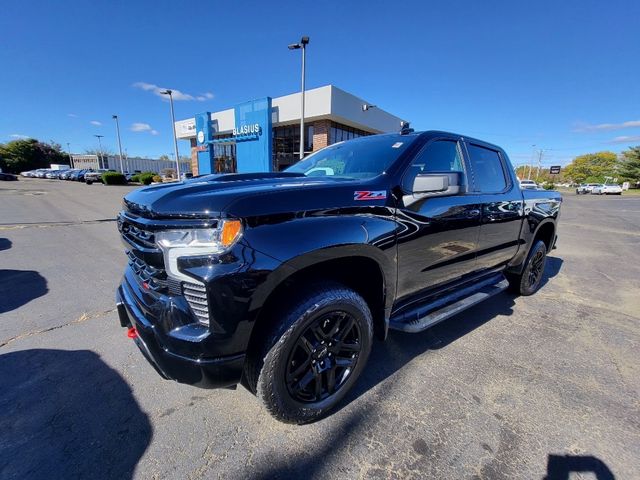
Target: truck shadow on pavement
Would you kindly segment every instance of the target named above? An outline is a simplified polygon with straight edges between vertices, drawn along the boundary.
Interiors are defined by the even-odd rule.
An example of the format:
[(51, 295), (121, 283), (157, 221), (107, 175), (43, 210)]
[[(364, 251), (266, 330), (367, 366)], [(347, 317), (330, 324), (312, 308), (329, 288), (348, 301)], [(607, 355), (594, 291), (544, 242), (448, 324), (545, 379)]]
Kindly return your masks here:
[(0, 314), (8, 312), (18, 308), (34, 299), (45, 295), (48, 291), (47, 280), (36, 271), (26, 270), (0, 269)]
[(12, 244), (11, 240), (10, 240), (6, 238), (0, 238), (0, 251), (7, 250), (11, 248)]
[(151, 441), (152, 427), (146, 414), (140, 409), (128, 385), (119, 374), (104, 363), (97, 354), (86, 350), (67, 351), (48, 349), (33, 349), (8, 353), (0, 356), (0, 446), (0, 477), (8, 479), (89, 478), (93, 479), (112, 478), (124, 479), (132, 478), (135, 467)]
[(555, 455), (551, 454), (548, 456), (547, 473), (543, 480), (569, 480), (571, 477), (571, 473), (593, 473), (597, 480), (615, 480), (614, 474), (603, 461), (593, 456)]

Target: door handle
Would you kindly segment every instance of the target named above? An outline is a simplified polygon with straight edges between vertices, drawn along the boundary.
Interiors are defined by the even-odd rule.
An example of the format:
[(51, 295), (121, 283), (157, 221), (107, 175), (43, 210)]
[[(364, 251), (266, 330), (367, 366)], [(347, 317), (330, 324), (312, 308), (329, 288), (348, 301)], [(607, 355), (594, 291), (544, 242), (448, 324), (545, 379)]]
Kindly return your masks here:
[(471, 217), (475, 217), (480, 215), (480, 210), (476, 209), (475, 209), (468, 211), (468, 216)]

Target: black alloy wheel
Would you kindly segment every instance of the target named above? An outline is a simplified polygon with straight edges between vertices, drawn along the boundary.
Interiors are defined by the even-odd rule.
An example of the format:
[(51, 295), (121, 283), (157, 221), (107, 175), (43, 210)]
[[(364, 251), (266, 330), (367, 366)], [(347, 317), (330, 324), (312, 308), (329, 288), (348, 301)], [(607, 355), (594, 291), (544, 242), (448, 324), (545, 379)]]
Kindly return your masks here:
[(332, 395), (344, 385), (356, 366), (361, 348), (360, 339), (361, 335), (360, 330), (354, 318), (349, 313), (342, 311), (333, 311), (317, 319), (300, 335), (289, 356), (287, 363), (286, 381), (288, 390), (292, 397), (301, 402), (317, 402), (325, 399)]
[(291, 293), (279, 310), (272, 312), (269, 324), (265, 323), (259, 338), (265, 339), (247, 359), (242, 383), (257, 395), (271, 415), (282, 422), (300, 424), (312, 422), (321, 418), (339, 403), (354, 385), (366, 364), (373, 343), (373, 319), (368, 305), (358, 293), (340, 284), (331, 281), (310, 285)]
[(528, 287), (536, 287), (541, 280), (544, 268), (545, 256), (545, 252), (541, 250), (537, 250), (532, 258), (528, 276)]
[(508, 274), (507, 277), (510, 283), (510, 289), (515, 293), (525, 296), (531, 295), (539, 289), (543, 279), (547, 251), (545, 243), (538, 239), (531, 248), (524, 266), (522, 273), (517, 275), (512, 274)]

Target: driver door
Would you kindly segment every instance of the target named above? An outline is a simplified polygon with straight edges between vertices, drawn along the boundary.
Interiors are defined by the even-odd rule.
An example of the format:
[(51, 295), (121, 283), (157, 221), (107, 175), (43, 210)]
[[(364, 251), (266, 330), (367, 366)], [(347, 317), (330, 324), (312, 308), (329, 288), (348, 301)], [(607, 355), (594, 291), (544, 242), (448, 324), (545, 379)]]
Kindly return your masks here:
[(414, 195), (412, 191), (414, 180), (418, 174), (435, 173), (468, 172), (468, 169), (459, 137), (444, 137), (430, 140), (414, 158), (403, 176), (402, 185), (404, 195), (397, 211), (397, 220), (401, 226), (398, 236), (398, 298), (407, 297), (455, 280), (475, 270), (476, 256), (480, 226), (482, 205), (478, 195), (465, 193), (447, 196), (426, 196)]

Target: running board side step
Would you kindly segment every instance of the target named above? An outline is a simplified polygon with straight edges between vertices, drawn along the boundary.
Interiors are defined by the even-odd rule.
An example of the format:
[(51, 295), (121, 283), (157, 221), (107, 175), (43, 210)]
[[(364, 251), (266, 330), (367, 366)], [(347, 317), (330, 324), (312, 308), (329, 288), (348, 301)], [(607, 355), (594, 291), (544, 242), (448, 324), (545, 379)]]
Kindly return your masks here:
[(389, 328), (410, 333), (415, 333), (420, 332), (457, 314), (507, 289), (509, 285), (508, 280), (501, 274), (495, 283), (487, 284), (483, 281), (475, 288), (466, 288), (461, 292), (457, 292), (448, 297), (434, 302), (429, 306), (422, 306), (407, 313), (401, 314), (398, 319), (391, 318)]

